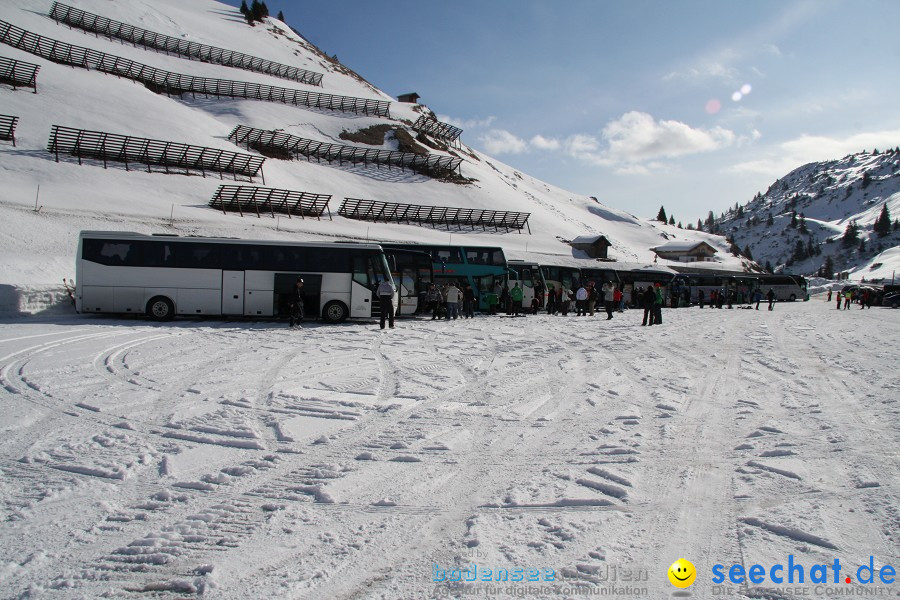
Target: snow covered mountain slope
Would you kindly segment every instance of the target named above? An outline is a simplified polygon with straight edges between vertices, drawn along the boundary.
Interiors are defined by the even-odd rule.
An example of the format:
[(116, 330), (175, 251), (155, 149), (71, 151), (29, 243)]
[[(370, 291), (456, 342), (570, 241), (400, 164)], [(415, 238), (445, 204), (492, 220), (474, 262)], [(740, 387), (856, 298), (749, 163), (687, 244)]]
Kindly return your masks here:
[[(101, 0), (80, 0), (79, 9), (184, 40), (230, 49), (323, 74), (321, 88), (236, 68), (190, 60), (76, 30), (50, 19), (51, 0), (17, 0), (0, 5), (0, 19), (24, 30), (175, 73), (391, 102), (389, 118), (301, 107), (265, 101), (185, 94), (177, 98), (155, 92), (142, 84), (97, 71), (57, 64), (7, 44), (0, 45), (0, 56), (38, 64), (37, 93), (0, 84), (0, 114), (19, 116), (15, 145), (0, 141), (0, 218), (6, 225), (0, 233), (0, 283), (18, 286), (55, 283), (74, 274), (74, 253), (79, 229), (109, 229), (250, 238), (319, 240), (360, 239), (501, 245), (511, 253), (539, 253), (543, 256), (579, 257), (566, 242), (580, 235), (603, 234), (613, 243), (609, 256), (624, 262), (653, 262), (652, 247), (671, 239), (703, 239), (719, 248), (722, 263), (739, 269), (742, 261), (730, 255), (721, 237), (660, 226), (532, 178), (461, 143), (444, 150), (427, 149), (432, 153), (462, 157), (460, 171), (466, 182), (447, 182), (399, 168), (267, 159), (263, 168), (265, 186), (332, 195), (331, 216), (323, 221), (224, 214), (207, 206), (219, 184), (232, 183), (229, 177), (170, 174), (119, 164), (87, 161), (80, 167), (74, 158), (61, 157), (59, 162), (46, 150), (52, 124), (244, 152), (227, 138), (237, 124), (287, 133), (324, 142), (364, 146), (340, 136), (384, 124), (391, 130), (371, 148), (397, 150), (398, 138), (420, 116), (431, 112), (424, 106), (400, 103), (327, 57), (277, 19), (250, 28), (234, 8), (207, 0), (140, 0), (112, 3)], [(354, 221), (336, 215), (345, 197), (414, 204), (528, 212), (530, 232), (485, 232)]]
[[(730, 236), (742, 250), (749, 248), (753, 258), (760, 264), (770, 263), (772, 267), (785, 266), (788, 271), (807, 274), (817, 273), (824, 265), (831, 272), (849, 271), (853, 279), (889, 279), (900, 266), (900, 192), (900, 149), (895, 148), (882, 151), (862, 152), (836, 160), (804, 165), (773, 183), (767, 191), (743, 206), (738, 205), (715, 221), (718, 232)], [(891, 225), (889, 231), (880, 236), (875, 227), (886, 206)], [(857, 240), (843, 238), (852, 222), (858, 227)]]

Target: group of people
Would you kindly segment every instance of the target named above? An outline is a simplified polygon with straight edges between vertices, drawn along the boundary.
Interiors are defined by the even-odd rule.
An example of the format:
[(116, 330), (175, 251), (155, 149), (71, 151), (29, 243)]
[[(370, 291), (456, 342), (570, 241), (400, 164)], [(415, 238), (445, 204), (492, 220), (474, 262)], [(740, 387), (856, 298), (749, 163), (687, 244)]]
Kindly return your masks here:
[[(861, 309), (871, 308), (875, 302), (876, 298), (876, 294), (872, 290), (866, 289), (858, 290), (854, 289), (836, 293), (836, 309), (841, 310), (843, 305), (843, 310), (849, 310), (851, 304), (859, 304)], [(831, 301), (832, 297), (832, 290), (828, 290), (826, 301)]]
[[(573, 311), (578, 316), (593, 316), (595, 312), (601, 305), (605, 308), (608, 320), (613, 319), (613, 312), (622, 312), (624, 308), (624, 296), (621, 290), (611, 282), (605, 282), (598, 291), (595, 283), (591, 281), (581, 285), (577, 288), (569, 289), (562, 285), (556, 290), (553, 285), (548, 286), (546, 310), (548, 314), (554, 315), (558, 312), (564, 316)], [(540, 301), (537, 294), (532, 302), (532, 312), (536, 315), (540, 307)]]
[[(598, 291), (595, 282), (582, 283), (576, 290), (561, 286), (557, 289), (550, 285), (547, 290), (546, 313), (550, 315), (574, 313), (578, 316), (593, 316), (602, 305), (607, 315), (607, 320), (612, 320), (614, 312), (624, 312), (625, 302), (623, 291), (612, 282), (604, 282)], [(455, 320), (461, 317), (468, 319), (474, 318), (477, 297), (471, 285), (450, 282), (439, 285), (430, 282), (420, 298), (420, 311), (432, 313), (432, 320)], [(642, 326), (662, 325), (662, 309), (667, 301), (659, 282), (645, 288), (637, 287), (632, 294), (634, 306), (643, 308)], [(526, 315), (522, 302), (525, 294), (516, 282), (511, 289), (497, 281), (493, 291), (485, 295), (489, 315), (496, 315), (500, 309), (513, 316)], [(394, 327), (393, 299), (396, 294), (393, 285), (385, 279), (376, 288), (380, 311), (380, 328), (384, 330), (387, 320), (390, 328)], [(290, 327), (300, 326), (304, 311), (304, 283), (302, 278), (297, 278), (291, 298), (290, 309)], [(837, 294), (837, 308), (848, 308), (851, 303), (858, 302), (862, 308), (871, 307), (874, 297), (865, 290), (860, 292), (852, 291)], [(709, 299), (710, 308), (722, 308), (725, 301), (731, 309), (732, 302), (739, 299), (726, 291), (720, 292), (712, 290)], [(750, 297), (751, 302), (755, 302), (757, 311), (763, 298), (768, 299), (768, 310), (773, 311), (776, 296), (771, 287), (765, 295), (757, 288)], [(537, 314), (542, 307), (543, 292), (537, 290), (531, 304), (531, 314)], [(706, 299), (703, 290), (698, 291), (699, 308), (704, 308)], [(828, 301), (833, 296), (829, 290)]]
[[(537, 287), (530, 305), (530, 312), (535, 315), (544, 308), (549, 315), (574, 313), (578, 316), (593, 316), (596, 310), (605, 309), (607, 320), (612, 320), (614, 312), (623, 312), (625, 308), (624, 292), (612, 282), (606, 282), (598, 288), (594, 282), (586, 282), (575, 288), (548, 286), (545, 303), (543, 290)], [(427, 290), (420, 298), (421, 310), (430, 312), (433, 320), (458, 318), (461, 303), (463, 317), (472, 319), (477, 302), (476, 295), (470, 284), (461, 285), (451, 282), (439, 286), (433, 283), (427, 284)], [(484, 295), (489, 315), (495, 315), (502, 311), (511, 316), (525, 316), (529, 309), (523, 306), (524, 291), (516, 282), (510, 288), (497, 281), (493, 290)], [(659, 314), (651, 323), (662, 323)], [(662, 292), (657, 289), (660, 300), (660, 310), (662, 306)]]
[[(461, 316), (467, 319), (474, 318), (476, 296), (470, 284), (465, 284), (461, 290), (457, 283), (446, 283), (439, 287), (434, 283), (429, 283), (424, 299), (428, 311), (432, 312), (432, 320), (444, 318), (448, 320), (455, 320)], [(463, 306), (460, 314), (460, 304)]]

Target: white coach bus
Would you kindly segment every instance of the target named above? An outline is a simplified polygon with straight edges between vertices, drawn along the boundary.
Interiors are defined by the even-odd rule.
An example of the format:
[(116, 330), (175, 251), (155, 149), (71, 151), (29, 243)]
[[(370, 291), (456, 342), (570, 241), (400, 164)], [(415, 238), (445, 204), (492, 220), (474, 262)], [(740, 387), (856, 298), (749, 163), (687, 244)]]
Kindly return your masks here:
[(379, 308), (375, 294), (376, 287), (383, 279), (393, 282), (382, 248), (375, 244), (333, 243), (300, 243), (160, 235), (147, 235), (128, 232), (82, 231), (79, 237), (75, 288), (76, 310), (81, 313), (117, 313), (146, 315), (154, 320), (167, 320), (176, 316), (207, 315), (275, 317), (287, 315), (297, 277), (304, 279), (305, 307), (307, 317), (318, 316), (329, 322), (339, 322), (346, 319), (379, 316)]

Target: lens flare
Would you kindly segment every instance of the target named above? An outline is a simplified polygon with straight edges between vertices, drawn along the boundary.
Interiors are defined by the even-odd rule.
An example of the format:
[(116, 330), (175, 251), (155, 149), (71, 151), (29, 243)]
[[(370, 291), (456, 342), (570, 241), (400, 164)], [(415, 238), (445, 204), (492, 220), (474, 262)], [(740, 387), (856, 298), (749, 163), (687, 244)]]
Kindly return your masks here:
[(715, 114), (720, 111), (722, 106), (721, 102), (717, 99), (711, 99), (705, 104), (705, 109), (708, 114)]
[(752, 86), (749, 84), (744, 84), (741, 88), (740, 90), (743, 95), (748, 95), (752, 90)]
[(732, 94), (731, 98), (734, 102), (738, 102), (742, 99), (743, 95), (740, 91), (736, 91)]

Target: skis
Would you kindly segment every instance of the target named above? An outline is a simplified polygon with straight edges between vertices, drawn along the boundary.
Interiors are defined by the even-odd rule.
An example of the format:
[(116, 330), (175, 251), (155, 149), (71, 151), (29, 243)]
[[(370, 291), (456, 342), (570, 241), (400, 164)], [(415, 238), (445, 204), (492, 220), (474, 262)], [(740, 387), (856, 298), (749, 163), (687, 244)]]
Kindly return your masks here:
[(76, 300), (74, 295), (75, 287), (74, 280), (70, 279), (67, 281), (65, 277), (62, 280), (66, 291), (73, 305), (73, 307), (76, 306)]

